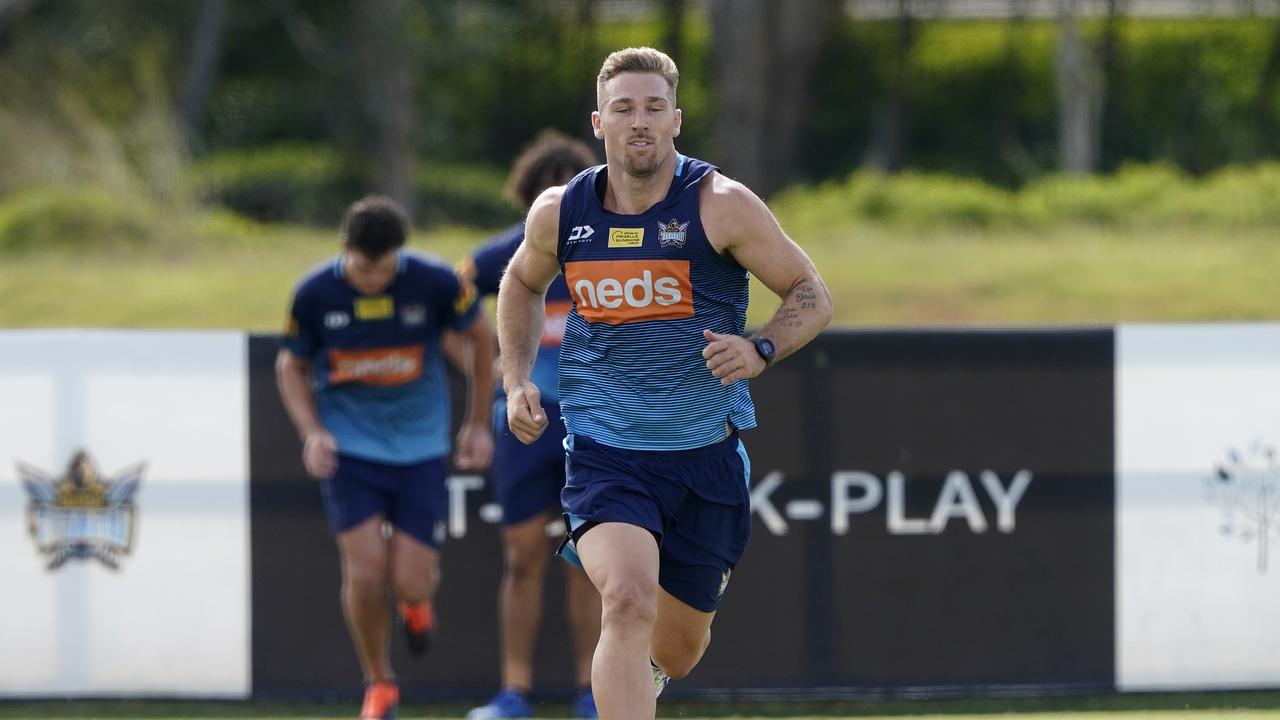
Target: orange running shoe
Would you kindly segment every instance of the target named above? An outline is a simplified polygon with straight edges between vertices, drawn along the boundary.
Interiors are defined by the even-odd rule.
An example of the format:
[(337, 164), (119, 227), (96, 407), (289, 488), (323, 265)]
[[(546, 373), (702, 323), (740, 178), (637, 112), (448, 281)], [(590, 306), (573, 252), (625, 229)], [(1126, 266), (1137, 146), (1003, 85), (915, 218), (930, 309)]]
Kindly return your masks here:
[(397, 683), (392, 682), (374, 682), (367, 687), (359, 720), (395, 720), (398, 708), (399, 695)]
[(424, 655), (430, 648), (435, 620), (432, 604), (428, 601), (412, 604), (402, 601), (397, 604), (397, 610), (404, 627), (409, 651), (416, 656)]

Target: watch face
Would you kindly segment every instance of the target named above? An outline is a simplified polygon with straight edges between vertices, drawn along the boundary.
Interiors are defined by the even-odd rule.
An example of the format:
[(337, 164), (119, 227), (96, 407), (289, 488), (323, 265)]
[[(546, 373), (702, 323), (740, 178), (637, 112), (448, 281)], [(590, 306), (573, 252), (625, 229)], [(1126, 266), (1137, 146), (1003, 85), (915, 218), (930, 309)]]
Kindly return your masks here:
[(756, 338), (754, 343), (758, 353), (767, 361), (771, 361), (775, 353), (775, 349), (773, 344), (770, 340), (763, 338)]

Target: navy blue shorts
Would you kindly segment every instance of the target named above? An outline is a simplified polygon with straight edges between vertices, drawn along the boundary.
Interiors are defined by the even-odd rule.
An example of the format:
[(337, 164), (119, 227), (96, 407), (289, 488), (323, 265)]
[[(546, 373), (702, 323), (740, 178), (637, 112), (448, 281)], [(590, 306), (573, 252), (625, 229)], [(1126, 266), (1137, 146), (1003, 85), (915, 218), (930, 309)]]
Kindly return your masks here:
[(596, 523), (623, 522), (648, 529), (658, 539), (660, 555), (659, 584), (664, 590), (695, 609), (708, 613), (717, 610), (730, 574), (743, 554), (752, 529), (748, 484), (751, 463), (736, 431), (723, 441), (701, 448), (682, 451), (637, 451), (608, 447), (579, 434), (565, 437), (567, 483), (560, 496), (575, 540)]
[(337, 469), (332, 477), (322, 482), (321, 488), (330, 528), (335, 535), (352, 528), (376, 514), (380, 514), (397, 529), (438, 550), (445, 539), (445, 521), (447, 509), (447, 494), (445, 486), (446, 468), (443, 458), (438, 458), (410, 465), (392, 465), (339, 455)]
[(505, 400), (499, 400), (494, 409), (495, 448), (491, 476), (496, 495), (503, 512), (502, 523), (507, 526), (517, 524), (549, 510), (560, 512), (560, 494), (565, 478), (565, 458), (562, 442), (565, 433), (558, 403), (547, 403), (543, 406), (549, 421), (546, 431), (532, 444), (526, 445), (510, 432), (507, 424)]

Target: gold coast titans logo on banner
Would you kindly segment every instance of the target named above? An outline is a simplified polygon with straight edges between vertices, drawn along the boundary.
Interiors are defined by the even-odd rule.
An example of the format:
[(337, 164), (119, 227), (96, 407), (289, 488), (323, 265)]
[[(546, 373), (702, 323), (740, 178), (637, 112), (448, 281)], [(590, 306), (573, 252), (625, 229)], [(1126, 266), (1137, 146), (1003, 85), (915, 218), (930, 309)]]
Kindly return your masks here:
[(120, 557), (131, 551), (135, 520), (134, 496), (142, 479), (144, 464), (139, 463), (122, 470), (113, 478), (102, 478), (87, 453), (79, 451), (73, 457), (63, 477), (54, 478), (34, 467), (18, 463), (18, 475), (29, 497), (27, 512), (29, 532), (51, 571), (74, 559), (96, 559), (112, 570), (118, 569)]

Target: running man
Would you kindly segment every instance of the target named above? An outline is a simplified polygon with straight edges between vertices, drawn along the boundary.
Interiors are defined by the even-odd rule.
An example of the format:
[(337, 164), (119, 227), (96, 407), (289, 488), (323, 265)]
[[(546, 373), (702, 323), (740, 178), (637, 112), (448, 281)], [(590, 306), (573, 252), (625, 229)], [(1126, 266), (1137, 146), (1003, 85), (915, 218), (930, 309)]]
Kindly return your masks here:
[[(508, 431), (504, 396), (496, 400), (494, 413), (495, 453), (491, 475), (503, 514), (504, 569), (499, 591), (499, 614), (501, 638), (501, 688), (490, 702), (467, 713), (468, 720), (534, 717), (529, 695), (532, 688), (535, 643), (542, 612), (543, 580), (551, 555), (546, 529), (549, 521), (560, 513), (560, 492), (565, 482), (563, 434), (557, 397), (559, 352), (565, 323), (571, 304), (564, 278), (557, 276), (546, 292), (546, 315), (533, 370), (552, 428), (532, 444), (526, 445)], [(507, 194), (525, 211), (546, 188), (563, 184), (597, 161), (588, 145), (555, 131), (544, 131), (515, 161), (508, 181)], [(600, 602), (598, 594), (581, 568), (565, 565), (566, 610), (576, 665), (576, 691), (571, 711), (579, 718), (597, 718), (590, 687), (592, 654), (599, 636)], [(462, 275), (473, 278), (481, 297), (497, 293), (502, 273), (525, 235), (522, 221), (485, 243), (464, 266)]]
[[(551, 422), (531, 373), (544, 317), (544, 293), (557, 273), (563, 269), (574, 305), (567, 320), (560, 361), (560, 401), (566, 428), (567, 483), (561, 497), (571, 530), (560, 554), (579, 560), (602, 597), (602, 628), (592, 665), (592, 687), (602, 719), (654, 718), (656, 696), (670, 678), (684, 677), (705, 653), (720, 598), (750, 536), (749, 462), (738, 432), (756, 426), (755, 414), (746, 381), (805, 345), (830, 321), (830, 296), (812, 261), (783, 231), (760, 198), (710, 165), (678, 153), (673, 145), (682, 123), (676, 100), (678, 69), (668, 56), (650, 48), (628, 48), (609, 55), (597, 76), (597, 109), (591, 117), (596, 137), (604, 141), (606, 165), (584, 171), (566, 185), (543, 192), (529, 212), (525, 238), (502, 279), (497, 314), (509, 427), (523, 442), (534, 443)], [(783, 301), (771, 320), (755, 334), (744, 336), (750, 272)]]
[(343, 217), (340, 255), (306, 275), (294, 290), (288, 330), (275, 365), (281, 398), (303, 442), (303, 460), (307, 473), (320, 482), (327, 515), (338, 545), (343, 581), (340, 600), (364, 675), (366, 690), (360, 718), (384, 720), (394, 718), (400, 696), (390, 660), (389, 639), (391, 619), (387, 593), (393, 596), (413, 654), (426, 652), (434, 624), (432, 601), (437, 586), (439, 551), (444, 538), (450, 411), (439, 339), (444, 327), (461, 331), (473, 353), (466, 415), (457, 437), (454, 463), (461, 469), (487, 468), (492, 452), (489, 418), (493, 360), (492, 333), (478, 312), (474, 288), (442, 263), (403, 251), (409, 225), (402, 209), (389, 199), (372, 195), (353, 204)]

